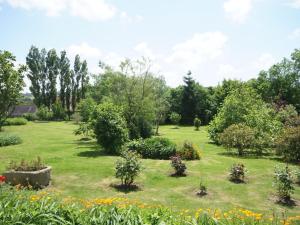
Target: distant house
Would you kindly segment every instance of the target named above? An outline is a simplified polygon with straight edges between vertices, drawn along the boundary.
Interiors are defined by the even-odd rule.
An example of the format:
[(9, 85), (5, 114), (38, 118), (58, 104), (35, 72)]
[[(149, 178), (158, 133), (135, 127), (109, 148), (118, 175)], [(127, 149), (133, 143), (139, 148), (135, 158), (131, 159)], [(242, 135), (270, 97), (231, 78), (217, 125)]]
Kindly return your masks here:
[(34, 106), (33, 104), (31, 105), (21, 105), (15, 106), (13, 111), (11, 115), (11, 117), (18, 117), (22, 116), (27, 113), (35, 113), (37, 112), (37, 108), (35, 104)]

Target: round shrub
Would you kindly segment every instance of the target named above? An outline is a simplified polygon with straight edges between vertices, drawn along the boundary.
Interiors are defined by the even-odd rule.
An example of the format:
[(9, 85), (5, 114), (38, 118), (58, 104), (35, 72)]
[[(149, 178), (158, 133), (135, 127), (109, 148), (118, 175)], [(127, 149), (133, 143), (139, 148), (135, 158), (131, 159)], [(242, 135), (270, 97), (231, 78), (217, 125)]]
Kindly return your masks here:
[(34, 113), (26, 113), (22, 116), (27, 120), (30, 121), (34, 121), (39, 119), (38, 118), (36, 114)]
[(115, 154), (120, 151), (122, 146), (128, 139), (128, 132), (121, 108), (118, 107), (110, 103), (104, 103), (97, 106), (93, 112), (92, 127), (98, 143), (103, 147), (106, 152), (111, 154)]
[(238, 164), (233, 164), (231, 168), (230, 167), (229, 180), (231, 181), (239, 183), (244, 182), (245, 176), (247, 172), (246, 168), (245, 168), (244, 164), (240, 164), (242, 163)]
[(172, 123), (173, 124), (177, 126), (177, 124), (178, 126), (181, 119), (181, 115), (175, 112), (172, 112), (170, 116), (170, 120)]
[(238, 152), (239, 155), (243, 155), (245, 150), (246, 149), (250, 149), (254, 147), (255, 143), (255, 134), (253, 130), (249, 127), (245, 125), (241, 124), (234, 124), (225, 129), (223, 133), (219, 136), (219, 143), (226, 147), (228, 149), (236, 148)]
[(173, 156), (169, 159), (171, 159), (171, 165), (175, 171), (173, 175), (178, 176), (184, 176), (185, 174), (186, 166), (182, 161), (181, 157), (179, 156)]
[(293, 185), (293, 181), (291, 172), (288, 166), (284, 167), (286, 168), (275, 167), (274, 176), (274, 181), (273, 185), (275, 186), (279, 200), (280, 201), (284, 203), (288, 203), (289, 200), (290, 202), (291, 194), (292, 194), (294, 189)]
[(168, 139), (167, 138), (153, 137), (151, 138), (134, 140), (128, 143), (127, 147), (130, 151), (134, 151), (140, 154), (143, 158), (160, 159), (168, 159), (176, 154), (176, 144), (175, 144)]
[(195, 131), (196, 129), (198, 131), (201, 124), (201, 121), (197, 116), (194, 120)]
[(200, 149), (195, 145), (191, 142), (186, 140), (181, 147), (177, 151), (177, 155), (179, 155), (182, 159), (187, 160), (197, 160), (201, 158), (200, 155)]
[(0, 147), (12, 145), (16, 145), (21, 143), (22, 141), (20, 137), (16, 135), (12, 134), (4, 133), (0, 133)]
[(130, 151), (125, 151), (121, 153), (121, 159), (116, 162), (116, 178), (120, 178), (122, 186), (128, 187), (133, 184), (135, 178), (137, 177), (141, 170), (141, 164), (140, 157), (137, 153)]
[(290, 127), (286, 128), (282, 135), (278, 138), (276, 147), (277, 151), (277, 154), (282, 155), (286, 159), (284, 160), (291, 161), (300, 162), (300, 126), (296, 126), (298, 127)]
[(16, 125), (14, 126), (22, 125), (26, 125), (28, 121), (24, 118), (20, 117), (15, 117), (17, 118), (9, 118), (5, 121), (4, 125), (9, 126), (11, 126)]

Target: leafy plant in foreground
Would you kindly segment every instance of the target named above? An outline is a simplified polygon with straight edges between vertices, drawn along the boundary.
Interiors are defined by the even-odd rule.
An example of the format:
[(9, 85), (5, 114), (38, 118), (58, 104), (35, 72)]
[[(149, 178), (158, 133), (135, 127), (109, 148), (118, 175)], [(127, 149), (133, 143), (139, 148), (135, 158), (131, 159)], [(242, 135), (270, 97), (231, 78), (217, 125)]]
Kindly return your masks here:
[(277, 167), (275, 167), (274, 176), (274, 182), (273, 184), (277, 191), (277, 194), (280, 202), (287, 203), (291, 200), (291, 194), (292, 194), (294, 189), (292, 175), (288, 165), (285, 165), (287, 166), (283, 168)]

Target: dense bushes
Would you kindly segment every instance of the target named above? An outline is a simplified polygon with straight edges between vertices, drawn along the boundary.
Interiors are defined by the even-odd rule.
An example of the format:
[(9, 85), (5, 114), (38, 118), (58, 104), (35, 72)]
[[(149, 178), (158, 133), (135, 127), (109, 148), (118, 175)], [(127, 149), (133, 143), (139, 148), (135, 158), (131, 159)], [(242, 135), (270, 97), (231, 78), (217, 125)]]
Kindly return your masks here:
[(130, 151), (134, 151), (140, 154), (143, 158), (160, 159), (168, 159), (176, 154), (176, 144), (172, 143), (169, 139), (165, 138), (153, 137), (154, 138), (142, 139), (134, 140), (128, 143), (127, 147)]
[(6, 119), (6, 121), (4, 123), (5, 126), (22, 125), (26, 125), (28, 121), (24, 118), (20, 117), (15, 117), (17, 118), (10, 118)]
[(23, 116), (26, 120), (31, 121), (39, 120), (38, 119), (38, 118), (36, 114), (34, 113), (27, 113), (23, 114)]
[(299, 162), (300, 160), (300, 126), (296, 126), (298, 127), (290, 127), (286, 128), (282, 135), (278, 138), (277, 143), (277, 153), (281, 155), (288, 161), (295, 161)]
[(126, 125), (125, 119), (123, 116), (121, 108), (114, 105), (110, 103), (104, 103), (97, 106), (93, 113), (92, 120), (92, 126), (98, 143), (103, 147), (105, 151), (111, 154), (114, 154), (120, 151), (123, 144), (127, 141), (128, 137), (128, 131)]
[(50, 111), (47, 107), (43, 106), (41, 106), (38, 110), (36, 114), (39, 119), (39, 120), (48, 121), (52, 120), (53, 118), (53, 112)]
[(16, 135), (7, 133), (0, 133), (0, 147), (4, 146), (15, 145), (22, 143), (22, 141), (20, 137)]
[(130, 151), (123, 151), (121, 155), (122, 158), (116, 162), (116, 178), (120, 178), (121, 180), (121, 185), (125, 187), (129, 187), (133, 184), (134, 180), (138, 175), (141, 170), (141, 164), (140, 157), (137, 153)]
[(287, 165), (285, 168), (276, 167), (275, 169), (274, 176), (274, 185), (276, 189), (279, 200), (280, 201), (284, 203), (288, 203), (289, 202), (294, 189), (293, 184), (293, 182), (292, 175), (290, 170)]
[(242, 124), (236, 124), (238, 125), (233, 124), (224, 130), (219, 136), (219, 138), (218, 142), (224, 146), (228, 149), (236, 148), (238, 152), (239, 155), (243, 155), (245, 150), (253, 148), (255, 145), (255, 135), (254, 130), (247, 126)]
[(243, 166), (245, 165), (240, 163), (238, 164), (233, 164), (230, 169), (229, 176), (229, 180), (233, 182), (238, 182), (236, 183), (244, 182), (245, 180), (245, 176), (247, 172), (247, 170), (245, 166)]
[(177, 150), (176, 154), (182, 158), (182, 159), (187, 160), (196, 160), (201, 158), (200, 153), (200, 149), (195, 145), (191, 142), (186, 140), (181, 147)]

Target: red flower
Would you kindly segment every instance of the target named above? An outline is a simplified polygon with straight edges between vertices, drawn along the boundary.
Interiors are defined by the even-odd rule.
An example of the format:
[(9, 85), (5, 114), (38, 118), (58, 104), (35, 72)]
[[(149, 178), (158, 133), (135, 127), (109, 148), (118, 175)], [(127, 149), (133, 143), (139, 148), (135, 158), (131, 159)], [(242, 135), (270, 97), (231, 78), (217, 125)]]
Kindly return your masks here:
[(6, 178), (5, 176), (0, 176), (0, 183), (5, 182)]

